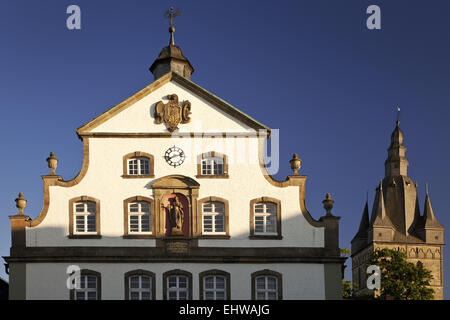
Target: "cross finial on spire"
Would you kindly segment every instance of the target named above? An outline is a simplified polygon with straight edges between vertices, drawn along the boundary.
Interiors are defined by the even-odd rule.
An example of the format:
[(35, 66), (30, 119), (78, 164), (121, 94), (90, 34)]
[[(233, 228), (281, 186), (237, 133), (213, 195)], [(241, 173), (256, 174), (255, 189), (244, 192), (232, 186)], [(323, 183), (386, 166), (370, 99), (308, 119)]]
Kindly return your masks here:
[(426, 195), (428, 195), (428, 183), (426, 183)]
[(397, 107), (397, 122), (396, 120), (397, 127), (399, 125), (400, 121), (400, 107)]
[(174, 8), (172, 7), (170, 7), (170, 9), (164, 13), (164, 17), (169, 19), (169, 24), (170, 24), (169, 28), (170, 38), (170, 45), (174, 45), (174, 35), (173, 35), (175, 30), (174, 26), (174, 22), (173, 20), (175, 17), (180, 15), (180, 11), (179, 7), (174, 13)]

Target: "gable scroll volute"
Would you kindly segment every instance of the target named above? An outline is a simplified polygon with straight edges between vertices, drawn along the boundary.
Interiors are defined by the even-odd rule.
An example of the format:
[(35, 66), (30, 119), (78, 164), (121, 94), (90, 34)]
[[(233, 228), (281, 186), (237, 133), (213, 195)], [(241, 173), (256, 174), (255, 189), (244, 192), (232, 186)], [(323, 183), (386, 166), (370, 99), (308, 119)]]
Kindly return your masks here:
[(156, 104), (154, 113), (155, 121), (158, 124), (165, 123), (168, 131), (172, 132), (178, 128), (178, 124), (184, 124), (190, 121), (191, 108), (191, 104), (188, 100), (184, 101), (180, 104), (178, 100), (178, 96), (176, 94), (172, 94), (167, 96), (169, 102), (165, 104), (161, 101)]

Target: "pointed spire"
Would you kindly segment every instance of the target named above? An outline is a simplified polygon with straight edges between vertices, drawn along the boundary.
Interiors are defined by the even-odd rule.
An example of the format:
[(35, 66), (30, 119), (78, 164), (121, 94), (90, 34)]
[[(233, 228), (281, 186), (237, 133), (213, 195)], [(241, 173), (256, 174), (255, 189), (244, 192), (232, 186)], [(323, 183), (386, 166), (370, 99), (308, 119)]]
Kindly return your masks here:
[(354, 238), (363, 238), (367, 239), (368, 238), (369, 220), (369, 215), (368, 202), (367, 200), (363, 211), (363, 212), (358, 231)]
[(398, 176), (407, 176), (408, 161), (405, 155), (406, 151), (406, 147), (403, 145), (404, 135), (402, 131), (399, 126), (400, 108), (398, 108), (398, 112), (397, 117), (396, 126), (394, 130), (391, 135), (391, 143), (388, 149), (388, 157), (385, 163), (385, 177)]
[(386, 213), (384, 198), (383, 193), (382, 182), (381, 180), (379, 188), (377, 190), (376, 198), (374, 202), (374, 206), (372, 211), (371, 224), (373, 225), (384, 226), (388, 226), (393, 227), (392, 223)]
[(423, 218), (424, 220), (424, 227), (427, 228), (427, 227), (432, 228), (443, 228), (443, 226), (439, 223), (434, 214), (430, 199), (428, 192), (428, 185), (427, 188), (425, 201), (424, 212)]

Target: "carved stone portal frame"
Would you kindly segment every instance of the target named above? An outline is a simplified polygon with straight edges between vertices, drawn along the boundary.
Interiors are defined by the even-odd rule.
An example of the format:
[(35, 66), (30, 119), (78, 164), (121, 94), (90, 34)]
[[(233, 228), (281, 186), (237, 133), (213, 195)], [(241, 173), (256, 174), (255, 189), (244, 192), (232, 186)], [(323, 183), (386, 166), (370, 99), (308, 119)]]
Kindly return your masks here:
[[(199, 195), (199, 190), (200, 184), (192, 178), (180, 175), (170, 175), (157, 179), (152, 185), (155, 200), (154, 207), (156, 215), (156, 237), (164, 239), (170, 239), (189, 240), (197, 237), (202, 234), (198, 227), (198, 223), (199, 215), (197, 211), (197, 203)], [(166, 224), (166, 213), (164, 205), (164, 202), (171, 193), (176, 193), (184, 195), (188, 202), (189, 207), (188, 226), (189, 234), (185, 236), (173, 235), (165, 236), (166, 232), (165, 228)]]

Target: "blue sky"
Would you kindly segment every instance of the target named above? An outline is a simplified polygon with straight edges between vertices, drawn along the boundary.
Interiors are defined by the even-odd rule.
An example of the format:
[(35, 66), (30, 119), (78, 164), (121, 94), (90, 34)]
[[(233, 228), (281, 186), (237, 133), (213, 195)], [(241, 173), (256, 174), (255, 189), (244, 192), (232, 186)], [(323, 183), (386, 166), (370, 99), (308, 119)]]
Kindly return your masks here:
[[(67, 181), (79, 172), (82, 162), (82, 145), (75, 133), (75, 129), (152, 82), (153, 77), (148, 68), (169, 40), (168, 23), (162, 16), (171, 4), (183, 12), (175, 21), (175, 40), (194, 67), (193, 81), (271, 128), (280, 129), (280, 172), (275, 176), (283, 180), (290, 173), (289, 160), (295, 151), (303, 161), (300, 173), (308, 176), (306, 191), (307, 207), (316, 220), (325, 213), (321, 202), (328, 191), (336, 202), (332, 213), (341, 217), (340, 245), (347, 248), (358, 227), (368, 190), (371, 205), (375, 187), (383, 176), (390, 136), (395, 124), (397, 106), (401, 107), (401, 127), (405, 134), (410, 177), (419, 184), (420, 206), (423, 211), (426, 183), (428, 183), (434, 211), (441, 223), (449, 229), (450, 219), (446, 203), (449, 174), (446, 168), (450, 160), (449, 142), (450, 98), (450, 18), (450, 2), (445, 0), (421, 1), (371, 1), (357, 0), (335, 1), (314, 0), (302, 1), (121, 1), (48, 0), (42, 1), (2, 0), (0, 4), (0, 102), (1, 166), (3, 170), (0, 186), (0, 256), (8, 256), (10, 244), (10, 224), (8, 216), (17, 213), (14, 200), (21, 191), (28, 200), (26, 214), (35, 219), (42, 208), (43, 194), (41, 175), (49, 173), (45, 160), (52, 150), (60, 160), (57, 172)], [(71, 31), (66, 28), (66, 8), (73, 3), (79, 5), (82, 13), (81, 30)], [(381, 30), (368, 30), (366, 8), (373, 3), (381, 7)], [(447, 247), (444, 252), (444, 274), (450, 274), (448, 259), (450, 253)], [(444, 276), (446, 290), (450, 277)], [(2, 269), (0, 276), (7, 277)]]

